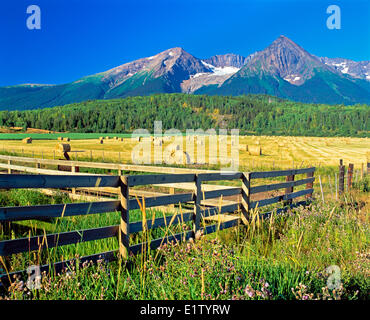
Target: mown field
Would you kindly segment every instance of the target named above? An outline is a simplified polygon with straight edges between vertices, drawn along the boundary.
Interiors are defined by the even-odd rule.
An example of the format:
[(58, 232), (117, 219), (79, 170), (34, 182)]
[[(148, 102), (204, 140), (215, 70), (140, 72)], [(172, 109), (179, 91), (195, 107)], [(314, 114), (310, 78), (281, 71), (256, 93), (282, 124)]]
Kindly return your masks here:
[[(240, 136), (239, 141), (239, 164), (242, 169), (261, 167), (271, 167), (287, 168), (313, 165), (318, 166), (322, 165), (337, 166), (341, 158), (346, 163), (353, 163), (357, 166), (366, 163), (370, 156), (370, 142), (369, 138), (310, 137)], [(20, 140), (10, 140), (4, 139), (7, 135), (0, 134), (0, 153), (10, 153), (29, 156), (50, 158), (63, 156), (56, 151), (59, 141), (55, 140), (60, 136), (71, 138), (70, 144), (72, 148), (71, 155), (73, 159), (112, 162), (132, 163), (132, 149), (139, 143), (126, 135), (108, 134), (40, 134), (41, 138), (35, 135), (32, 144), (25, 144)], [(262, 155), (252, 155), (246, 150), (246, 146), (261, 146)], [(209, 164), (209, 147), (208, 138), (205, 139), (205, 148), (206, 162), (204, 168), (218, 167)], [(164, 151), (174, 141), (165, 141), (162, 147)], [(110, 137), (109, 141), (105, 139), (103, 144), (99, 144), (98, 137)], [(231, 147), (229, 136), (227, 157), (230, 157)], [(111, 138), (115, 136), (122, 137), (125, 141), (116, 141)], [(152, 163), (153, 161), (154, 145), (151, 143)], [(183, 136), (183, 147), (186, 152), (186, 140)], [(197, 153), (197, 148), (195, 144), (195, 156)], [(73, 151), (82, 151), (75, 153)]]

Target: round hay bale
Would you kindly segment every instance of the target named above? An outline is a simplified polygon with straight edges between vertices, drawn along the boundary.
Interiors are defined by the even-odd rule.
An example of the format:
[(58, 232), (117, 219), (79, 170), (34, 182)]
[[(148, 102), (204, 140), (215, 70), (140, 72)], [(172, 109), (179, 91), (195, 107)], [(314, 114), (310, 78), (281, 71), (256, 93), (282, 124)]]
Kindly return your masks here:
[(248, 151), (250, 155), (260, 156), (262, 153), (261, 147), (260, 146), (250, 145), (248, 147)]
[(60, 141), (63, 141), (63, 137), (58, 137), (59, 142)]
[(67, 141), (68, 143), (71, 139), (68, 137), (64, 139)]
[(172, 144), (171, 146), (170, 144), (170, 149), (172, 152), (175, 151), (182, 149), (180, 147), (180, 145), (176, 144)]
[(248, 145), (243, 144), (239, 144), (239, 150), (246, 151), (248, 151)]
[(57, 150), (61, 152), (69, 152), (71, 151), (71, 147), (70, 144), (60, 143), (57, 146)]
[(99, 137), (99, 140), (103, 140), (105, 138), (103, 137)]
[(23, 143), (30, 144), (32, 143), (32, 138), (30, 137), (26, 137), (28, 138), (24, 138), (22, 141)]
[(108, 140), (111, 138), (108, 136), (106, 136), (105, 139)]
[(175, 153), (170, 154), (174, 157), (176, 163), (179, 164), (184, 164), (185, 161), (185, 164), (190, 164), (191, 162), (190, 155), (185, 151), (177, 150), (173, 152)]

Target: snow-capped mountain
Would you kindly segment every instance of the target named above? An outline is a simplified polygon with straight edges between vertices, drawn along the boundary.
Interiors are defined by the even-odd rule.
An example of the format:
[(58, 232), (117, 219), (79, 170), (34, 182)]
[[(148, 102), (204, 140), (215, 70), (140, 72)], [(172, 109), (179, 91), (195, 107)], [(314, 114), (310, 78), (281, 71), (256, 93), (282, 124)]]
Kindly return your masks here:
[(106, 99), (160, 93), (174, 93), (179, 92), (196, 94), (235, 95), (254, 93), (264, 93), (298, 101), (320, 103), (370, 103), (370, 61), (355, 62), (351, 60), (339, 58), (334, 59), (314, 56), (285, 36), (281, 36), (267, 47), (246, 57), (231, 53), (202, 59), (194, 56), (179, 47), (172, 48), (154, 55), (123, 64), (107, 71), (84, 77), (71, 83), (59, 85), (20, 85), (0, 88), (0, 109), (6, 110), (40, 108), (61, 105), (93, 99)]
[(198, 89), (206, 85), (219, 85), (223, 83), (227, 79), (234, 74), (240, 70), (241, 68), (230, 65), (223, 64), (221, 67), (219, 63), (218, 66), (216, 66), (206, 62), (203, 59), (202, 64), (210, 70), (209, 72), (202, 72), (191, 75), (189, 79), (188, 79), (183, 82), (181, 87), (183, 92), (192, 93)]
[(369, 80), (370, 82), (370, 61), (363, 61), (357, 62), (352, 60), (341, 58), (334, 58), (320, 57), (319, 59), (324, 63), (332, 68), (350, 76), (355, 78)]
[(252, 93), (261, 93), (268, 94), (303, 102), (328, 103), (332, 104), (337, 103), (342, 103), (351, 104), (359, 102), (368, 103), (370, 100), (370, 83), (361, 79), (356, 79), (324, 63), (317, 57), (311, 54), (288, 38), (284, 36), (281, 36), (265, 49), (256, 53), (238, 72), (231, 76), (218, 86), (203, 86), (194, 93), (202, 94), (238, 95)]

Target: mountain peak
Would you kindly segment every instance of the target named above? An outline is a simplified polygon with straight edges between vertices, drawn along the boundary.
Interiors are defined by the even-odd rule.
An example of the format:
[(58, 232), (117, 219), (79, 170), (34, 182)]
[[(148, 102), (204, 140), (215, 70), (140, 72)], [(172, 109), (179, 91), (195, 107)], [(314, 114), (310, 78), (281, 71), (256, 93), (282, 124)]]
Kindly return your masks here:
[(306, 52), (304, 49), (287, 37), (283, 35), (280, 35), (279, 37), (272, 42), (270, 46), (280, 46), (278, 45), (289, 47), (293, 47), (298, 48), (301, 50)]
[(281, 39), (290, 40), (291, 41), (289, 38), (284, 35), (280, 35), (277, 39)]
[(181, 47), (175, 47), (168, 49), (162, 52), (163, 53), (172, 53), (177, 55), (181, 55), (183, 53), (188, 53)]
[(258, 52), (246, 66), (242, 70), (243, 73), (266, 74), (281, 78), (294, 85), (301, 85), (308, 79), (312, 77), (316, 68), (326, 68), (326, 66), (308, 52), (291, 40), (282, 34), (265, 49)]

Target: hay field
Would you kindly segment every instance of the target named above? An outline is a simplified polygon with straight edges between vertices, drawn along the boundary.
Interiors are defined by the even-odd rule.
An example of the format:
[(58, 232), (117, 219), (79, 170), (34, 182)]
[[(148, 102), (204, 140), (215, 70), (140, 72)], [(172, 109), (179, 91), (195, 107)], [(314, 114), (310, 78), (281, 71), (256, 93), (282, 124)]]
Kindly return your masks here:
[[(311, 165), (322, 166), (337, 166), (340, 158), (346, 163), (350, 162), (356, 165), (360, 165), (370, 159), (370, 142), (369, 138), (311, 137), (241, 136), (239, 140), (239, 164), (241, 168), (259, 167), (290, 168), (294, 165), (296, 167)], [(139, 142), (129, 138), (125, 138), (121, 141), (112, 139), (105, 140), (100, 144), (99, 139), (73, 140), (63, 143), (70, 143), (72, 148), (71, 158), (74, 159), (113, 162), (132, 163), (131, 156), (132, 150)], [(56, 148), (61, 141), (51, 140), (33, 140), (31, 144), (25, 144), (18, 140), (1, 140), (0, 145), (0, 154), (5, 152), (20, 155), (48, 158), (62, 158), (62, 154)], [(252, 155), (247, 150), (246, 146), (261, 146), (262, 155)], [(209, 145), (208, 138), (205, 138), (205, 147), (206, 163), (203, 167), (209, 166)], [(162, 146), (163, 150), (174, 141), (164, 141)], [(230, 157), (231, 147), (230, 137), (228, 137), (228, 157)], [(184, 149), (186, 151), (185, 137), (182, 137)], [(153, 157), (154, 143), (151, 143), (151, 152)], [(197, 148), (195, 143), (195, 155), (197, 152)], [(235, 158), (235, 149), (233, 154)]]

